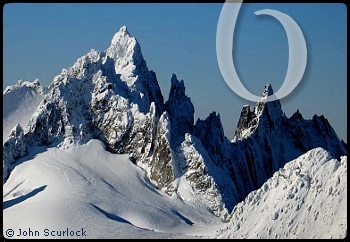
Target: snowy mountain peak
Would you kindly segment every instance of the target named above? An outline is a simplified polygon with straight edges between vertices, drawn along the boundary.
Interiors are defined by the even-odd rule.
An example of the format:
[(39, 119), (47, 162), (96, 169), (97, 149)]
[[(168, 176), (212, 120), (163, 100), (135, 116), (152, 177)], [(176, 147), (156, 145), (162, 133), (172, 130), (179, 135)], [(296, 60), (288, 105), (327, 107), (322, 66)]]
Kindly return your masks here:
[[(244, 151), (243, 157), (248, 163), (248, 170), (251, 174), (253, 187), (258, 188), (276, 171), (287, 162), (292, 160), (312, 149), (320, 147), (330, 152), (333, 157), (339, 159), (340, 156), (347, 154), (346, 147), (339, 139), (329, 123), (323, 115), (319, 116), (315, 115), (311, 120), (304, 120), (298, 109), (290, 119), (283, 114), (279, 100), (270, 102), (266, 102), (266, 98), (262, 98), (254, 107), (254, 112), (249, 111), (249, 106), (244, 106), (238, 123), (235, 135), (231, 142)], [(273, 91), (271, 86), (265, 86), (263, 93), (265, 96)]]
[(136, 38), (130, 36), (129, 32), (127, 30), (126, 26), (122, 26), (118, 32), (114, 34), (113, 38), (112, 38), (110, 47), (106, 51), (106, 56), (110, 58), (115, 61), (115, 70), (117, 74), (121, 74), (123, 79), (128, 83), (128, 86), (131, 86), (135, 80), (135, 76), (142, 72), (146, 72), (147, 67), (141, 51), (141, 48)]
[(254, 111), (254, 115), (257, 117), (261, 116), (264, 113), (266, 113), (266, 109), (268, 109), (269, 114), (267, 115), (271, 114), (273, 116), (278, 116), (279, 119), (281, 115), (282, 117), (281, 105), (279, 100), (274, 101), (270, 102), (266, 102), (268, 97), (269, 96), (274, 95), (273, 91), (272, 86), (271, 84), (266, 84), (262, 93), (260, 100), (255, 104)]
[(121, 42), (122, 39), (126, 39), (131, 38), (130, 33), (128, 31), (126, 26), (122, 26), (119, 31), (115, 33), (112, 39), (111, 44), (112, 45), (116, 45)]
[(127, 26), (122, 26), (118, 32), (122, 32), (126, 34), (130, 34), (129, 33), (127, 29)]

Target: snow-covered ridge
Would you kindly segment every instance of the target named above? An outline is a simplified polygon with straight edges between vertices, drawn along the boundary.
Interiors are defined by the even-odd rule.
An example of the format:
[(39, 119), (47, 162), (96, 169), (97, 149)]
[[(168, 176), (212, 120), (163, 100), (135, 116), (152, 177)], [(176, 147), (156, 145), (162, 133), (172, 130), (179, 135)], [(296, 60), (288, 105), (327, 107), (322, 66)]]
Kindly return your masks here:
[(18, 80), (16, 84), (11, 86), (8, 86), (4, 89), (3, 94), (4, 95), (10, 92), (20, 88), (22, 87), (26, 87), (35, 89), (37, 93), (41, 94), (45, 94), (47, 91), (46, 87), (41, 86), (39, 79), (36, 78), (33, 82), (22, 80)]
[(218, 231), (218, 238), (240, 238), (249, 239), (253, 238), (274, 239), (272, 238), (299, 239), (306, 238), (325, 239), (334, 238), (332, 239), (346, 238), (347, 232), (347, 156), (342, 156), (340, 160), (334, 159), (329, 152), (321, 148), (315, 148), (305, 154), (290, 162), (280, 169), (258, 189), (248, 194), (245, 200), (235, 206), (230, 216), (230, 223)]

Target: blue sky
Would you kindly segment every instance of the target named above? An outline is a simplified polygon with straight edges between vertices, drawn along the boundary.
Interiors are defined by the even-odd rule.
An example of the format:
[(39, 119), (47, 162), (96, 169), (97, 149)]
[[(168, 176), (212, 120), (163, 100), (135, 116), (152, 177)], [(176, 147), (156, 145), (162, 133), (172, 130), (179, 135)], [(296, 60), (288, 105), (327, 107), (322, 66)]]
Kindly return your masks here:
[[(3, 6), (3, 87), (14, 84), (20, 79), (31, 81), (37, 78), (45, 85), (49, 84), (62, 69), (70, 67), (78, 58), (87, 53), (93, 48), (102, 51), (107, 49), (114, 34), (125, 24), (130, 34), (138, 39), (149, 69), (155, 70), (165, 100), (167, 100), (170, 87), (170, 80), (172, 73), (184, 80), (187, 92), (195, 106), (195, 116), (204, 119), (213, 111), (220, 113), (226, 136), (232, 139), (243, 104), (254, 104), (240, 97), (231, 90), (221, 76), (216, 57), (216, 31), (218, 20), (223, 3), (178, 4), (140, 3), (127, 4), (123, 3), (107, 4), (88, 3), (78, 4), (33, 4), (10, 3)], [(264, 9), (277, 10), (289, 15), (297, 22), (303, 32), (307, 44), (308, 60), (304, 76), (297, 88), (288, 96), (281, 100), (283, 110), (289, 118), (298, 108), (305, 118), (310, 119), (314, 114), (325, 115), (341, 139), (347, 140), (347, 68), (347, 43), (346, 5), (338, 3), (282, 4), (243, 4), (237, 20), (234, 39), (233, 58), (238, 75), (247, 89), (254, 94), (260, 95), (266, 83), (271, 83), (275, 93), (281, 87), (286, 74), (288, 63), (288, 42), (284, 28), (277, 20), (270, 16), (256, 16), (253, 12)]]

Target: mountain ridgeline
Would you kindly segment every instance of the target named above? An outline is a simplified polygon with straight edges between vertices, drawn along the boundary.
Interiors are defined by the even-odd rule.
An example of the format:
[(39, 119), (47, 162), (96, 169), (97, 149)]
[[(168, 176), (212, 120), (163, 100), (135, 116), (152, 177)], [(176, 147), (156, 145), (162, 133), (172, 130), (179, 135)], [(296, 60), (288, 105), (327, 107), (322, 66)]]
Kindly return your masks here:
[[(104, 53), (93, 49), (88, 53), (77, 60), (72, 67), (65, 69), (55, 77), (50, 85), (37, 91), (40, 84), (36, 81), (35, 87), (22, 82), (5, 90), (4, 97), (14, 91), (25, 87), (42, 96), (42, 100), (26, 126), (15, 125), (8, 137), (3, 144), (3, 184), (6, 181), (19, 159), (26, 156), (33, 146), (56, 146), (64, 149), (76, 144), (84, 144), (91, 139), (98, 139), (103, 141), (108, 151), (121, 154), (129, 154), (132, 162), (145, 169), (151, 181), (159, 188), (171, 196), (177, 196), (181, 199), (199, 202), (205, 205), (216, 215), (226, 219), (235, 205), (244, 200), (249, 193), (259, 188), (277, 171), (287, 163), (314, 148), (322, 147), (337, 159), (347, 154), (346, 144), (341, 141), (325, 117), (314, 115), (311, 120), (305, 120), (298, 111), (289, 118), (283, 112), (279, 101), (266, 102), (266, 98), (273, 93), (271, 85), (266, 85), (260, 100), (251, 112), (249, 105), (243, 107), (234, 137), (231, 141), (225, 136), (219, 114), (213, 112), (204, 120), (194, 120), (194, 106), (187, 95), (183, 79), (179, 81), (175, 73), (171, 78), (171, 86), (168, 100), (164, 101), (155, 73), (149, 70), (143, 57), (140, 45), (124, 26), (114, 35), (109, 48)], [(193, 192), (190, 196), (181, 187), (190, 186)]]

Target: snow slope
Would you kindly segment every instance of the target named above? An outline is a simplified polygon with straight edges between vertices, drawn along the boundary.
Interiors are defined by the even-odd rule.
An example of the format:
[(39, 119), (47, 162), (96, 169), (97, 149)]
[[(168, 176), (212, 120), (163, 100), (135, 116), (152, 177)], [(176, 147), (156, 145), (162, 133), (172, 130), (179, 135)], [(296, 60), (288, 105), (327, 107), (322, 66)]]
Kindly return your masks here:
[[(3, 232), (12, 229), (16, 232), (14, 238), (31, 238), (36, 237), (47, 238), (45, 231), (85, 231), (86, 238), (250, 238), (344, 238), (347, 234), (347, 157), (343, 156), (340, 161), (332, 158), (328, 152), (321, 148), (316, 148), (287, 164), (277, 172), (259, 189), (250, 193), (244, 201), (235, 206), (228, 223), (224, 223), (204, 206), (196, 206), (192, 201), (185, 201), (177, 196), (170, 196), (155, 187), (148, 179), (144, 170), (131, 162), (128, 156), (109, 153), (101, 141), (92, 139), (85, 145), (79, 145), (66, 150), (37, 146), (29, 154), (20, 160), (3, 187)], [(18, 236), (19, 230), (38, 231), (37, 236)], [(192, 193), (191, 187), (181, 186), (181, 193)]]
[(132, 163), (126, 155), (113, 154), (106, 151), (102, 142), (94, 139), (89, 141), (86, 145), (78, 146), (65, 150), (54, 148), (37, 147), (30, 152), (28, 156), (22, 158), (3, 187), (3, 231), (12, 228), (18, 235), (19, 229), (26, 230), (39, 231), (41, 238), (45, 238), (44, 229), (55, 230), (79, 230), (83, 228), (86, 232), (86, 238), (194, 238), (198, 236), (209, 237), (214, 235), (217, 228), (222, 227), (222, 221), (204, 207), (200, 208), (191, 207), (175, 197), (171, 197), (156, 188), (148, 179), (144, 170)]
[(329, 152), (321, 148), (316, 148), (288, 163), (278, 171), (259, 189), (250, 193), (245, 200), (234, 207), (229, 224), (220, 230), (218, 238), (261, 238), (314, 239), (345, 238), (347, 235), (347, 156), (342, 156), (340, 161), (331, 157)]

